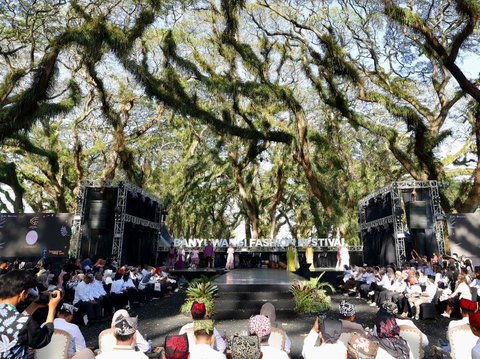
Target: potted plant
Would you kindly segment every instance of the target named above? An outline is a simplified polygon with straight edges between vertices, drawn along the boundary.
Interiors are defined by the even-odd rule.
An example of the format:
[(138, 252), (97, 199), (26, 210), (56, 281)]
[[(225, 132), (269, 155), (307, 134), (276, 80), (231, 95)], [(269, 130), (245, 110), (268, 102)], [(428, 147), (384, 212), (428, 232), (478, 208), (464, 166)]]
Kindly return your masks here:
[(293, 294), (295, 303), (295, 310), (301, 314), (316, 314), (328, 311), (330, 308), (331, 299), (326, 290), (329, 289), (333, 292), (336, 292), (332, 285), (326, 282), (320, 282), (321, 277), (326, 273), (322, 272), (318, 277), (303, 281), (295, 281), (291, 288), (291, 293)]

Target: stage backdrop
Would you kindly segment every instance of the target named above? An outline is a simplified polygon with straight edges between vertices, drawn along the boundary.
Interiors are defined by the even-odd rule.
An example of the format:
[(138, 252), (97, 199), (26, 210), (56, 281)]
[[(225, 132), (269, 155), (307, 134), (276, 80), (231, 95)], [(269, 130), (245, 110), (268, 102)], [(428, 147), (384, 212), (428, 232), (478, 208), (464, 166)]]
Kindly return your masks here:
[(0, 257), (34, 257), (38, 258), (43, 257), (62, 257), (68, 255), (69, 243), (71, 236), (71, 227), (73, 218), (72, 214), (65, 213), (61, 214), (33, 213), (25, 214), (0, 214)]
[(480, 214), (468, 213), (470, 214), (454, 214), (448, 215), (447, 221), (448, 227), (450, 250), (452, 254), (456, 252), (459, 256), (464, 255), (472, 259), (474, 265), (480, 265), (480, 252), (479, 248), (480, 244)]

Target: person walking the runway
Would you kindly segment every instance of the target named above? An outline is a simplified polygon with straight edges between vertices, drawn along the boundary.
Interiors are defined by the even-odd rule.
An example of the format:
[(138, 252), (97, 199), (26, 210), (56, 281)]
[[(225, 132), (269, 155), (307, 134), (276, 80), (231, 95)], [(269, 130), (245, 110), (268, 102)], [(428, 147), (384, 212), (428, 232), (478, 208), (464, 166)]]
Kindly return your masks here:
[(231, 270), (234, 269), (234, 253), (235, 251), (232, 244), (230, 244), (227, 250), (227, 254), (226, 267), (227, 270)]

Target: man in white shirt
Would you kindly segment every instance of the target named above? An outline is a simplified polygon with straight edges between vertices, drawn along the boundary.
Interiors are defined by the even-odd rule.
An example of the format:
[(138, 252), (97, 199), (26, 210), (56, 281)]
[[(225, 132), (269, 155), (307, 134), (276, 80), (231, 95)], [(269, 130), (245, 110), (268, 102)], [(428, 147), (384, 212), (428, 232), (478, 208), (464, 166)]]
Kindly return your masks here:
[(432, 282), (428, 278), (426, 285), (425, 291), (424, 291), (419, 294), (416, 293), (409, 297), (409, 302), (411, 306), (415, 308), (415, 315), (414, 319), (419, 321), (420, 309), (420, 305), (424, 303), (431, 303), (437, 291), (437, 286)]
[(96, 357), (96, 359), (149, 359), (142, 351), (135, 351), (133, 344), (135, 341), (135, 335), (137, 328), (137, 319), (129, 316), (120, 315), (116, 319), (113, 327), (116, 340), (116, 344), (112, 350), (103, 352)]
[(112, 313), (112, 306), (110, 296), (106, 293), (103, 282), (103, 274), (99, 272), (95, 274), (95, 278), (92, 284), (92, 294), (95, 300), (100, 304), (104, 311), (104, 316), (110, 316)]
[[(204, 303), (196, 302), (196, 301), (192, 304), (191, 311), (191, 315), (193, 322), (186, 324), (180, 329), (179, 334), (187, 333), (188, 337), (189, 343), (190, 348), (193, 348), (196, 344), (195, 338), (193, 332), (194, 330), (194, 321), (207, 319), (206, 307)], [(224, 353), (226, 349), (226, 344), (224, 340), (216, 328), (213, 328), (213, 337), (214, 339), (213, 348), (220, 353)]]
[(76, 286), (74, 298), (73, 305), (78, 308), (83, 312), (86, 312), (89, 321), (100, 319), (101, 317), (101, 307), (99, 303), (95, 300), (92, 294), (92, 288), (93, 274), (87, 274), (80, 283)]
[[(342, 332), (342, 324), (339, 320), (325, 319), (322, 322), (320, 330), (319, 327), (319, 319), (317, 318), (308, 336), (304, 339), (304, 343), (302, 353), (304, 359), (329, 358), (337, 358), (342, 359), (347, 358), (347, 349), (343, 343), (339, 339)], [(319, 336), (322, 344), (319, 346), (314, 346)], [(319, 335), (320, 331), (322, 335)]]
[(261, 348), (262, 355), (262, 359), (289, 359), (288, 355), (286, 352), (274, 347), (270, 346), (268, 342), (271, 332), (271, 325), (270, 321), (266, 316), (262, 315), (257, 315), (249, 319), (249, 331), (250, 335), (255, 335), (259, 337)]
[(217, 351), (212, 348), (214, 341), (214, 325), (212, 320), (199, 320), (194, 322), (194, 326), (195, 346), (190, 347), (190, 359), (225, 359), (226, 357), (224, 354)]
[(76, 354), (81, 355), (87, 357), (89, 356), (93, 358), (94, 356), (93, 352), (86, 347), (85, 339), (77, 325), (70, 323), (72, 322), (74, 313), (78, 310), (75, 306), (67, 303), (63, 303), (61, 307), (57, 314), (57, 318), (53, 321), (54, 329), (58, 329), (66, 331), (70, 335), (71, 339), (67, 354), (68, 354), (68, 357), (74, 359)]

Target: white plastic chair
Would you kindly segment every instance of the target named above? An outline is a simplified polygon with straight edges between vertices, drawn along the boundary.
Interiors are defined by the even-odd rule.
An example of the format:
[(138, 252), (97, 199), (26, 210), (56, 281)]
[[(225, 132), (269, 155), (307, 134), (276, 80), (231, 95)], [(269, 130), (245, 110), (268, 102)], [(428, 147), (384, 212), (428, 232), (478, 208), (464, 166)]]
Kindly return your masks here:
[(406, 340), (412, 352), (414, 357), (413, 359), (422, 359), (424, 356), (423, 343), (423, 339), (422, 332), (417, 328), (411, 326), (405, 325), (400, 325), (400, 337)]
[(268, 342), (269, 345), (278, 349), (285, 351), (285, 345), (286, 341), (285, 332), (282, 330), (278, 328), (274, 327), (272, 327), (270, 336)]
[(50, 343), (46, 346), (40, 349), (35, 350), (34, 358), (37, 359), (68, 359), (68, 349), (70, 344), (71, 338), (70, 334), (65, 331), (59, 329), (55, 329), (51, 339)]
[(450, 344), (451, 350), (451, 359), (462, 359), (471, 357), (471, 352), (472, 348), (477, 344), (478, 338), (472, 333), (469, 324), (465, 324), (460, 326), (454, 327), (452, 330), (448, 331), (447, 336)]

